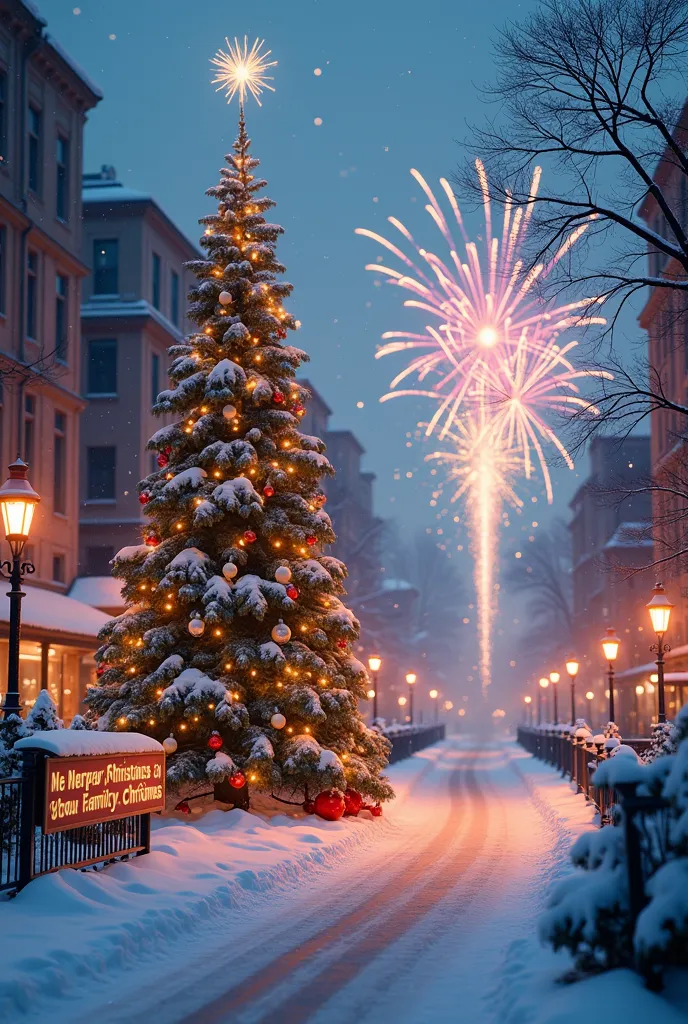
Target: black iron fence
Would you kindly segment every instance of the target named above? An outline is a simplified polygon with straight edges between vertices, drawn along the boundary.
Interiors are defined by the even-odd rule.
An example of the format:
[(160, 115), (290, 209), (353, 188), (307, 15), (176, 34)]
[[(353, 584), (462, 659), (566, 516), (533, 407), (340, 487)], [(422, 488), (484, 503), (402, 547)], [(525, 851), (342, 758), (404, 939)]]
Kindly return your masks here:
[(44, 796), (41, 783), (45, 774), (45, 755), (37, 751), (23, 751), (22, 776), (0, 780), (0, 890), (18, 891), (34, 878), (66, 867), (79, 868), (106, 863), (150, 851), (150, 814), (143, 814), (46, 834), (41, 825)]
[(392, 745), (389, 761), (392, 764), (409, 757), (414, 753), (444, 739), (446, 730), (444, 723), (432, 726), (403, 727), (399, 732), (390, 729), (385, 735)]

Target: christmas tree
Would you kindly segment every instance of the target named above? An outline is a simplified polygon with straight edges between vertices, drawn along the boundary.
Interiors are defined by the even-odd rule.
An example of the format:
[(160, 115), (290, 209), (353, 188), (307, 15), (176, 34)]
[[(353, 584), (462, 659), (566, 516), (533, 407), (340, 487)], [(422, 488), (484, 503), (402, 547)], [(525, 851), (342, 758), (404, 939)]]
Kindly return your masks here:
[(167, 743), (169, 784), (178, 789), (207, 781), (309, 799), (323, 792), (353, 790), (378, 802), (394, 795), (382, 772), (389, 748), (387, 741), (364, 724), (357, 705), (370, 686), (363, 666), (352, 654), (360, 624), (340, 600), (347, 568), (324, 552), (335, 539), (319, 480), (331, 472), (323, 442), (298, 430), (308, 393), (294, 379), (305, 353), (285, 343), (287, 332), (299, 326), (283, 304), (292, 291), (274, 251), (282, 229), (264, 219), (273, 202), (261, 194), (266, 183), (253, 175), (260, 162), (251, 156), (242, 107), (238, 137), (217, 185), (207, 191), (217, 202), (217, 213), (202, 218), (204, 258), (188, 264), (199, 280), (190, 293), (189, 317), (198, 330), (170, 351), (172, 388), (160, 394), (154, 412), (174, 419), (149, 441), (160, 468), (139, 484), (139, 495), (149, 520), (143, 544), (121, 550), (114, 560), (114, 574), (122, 579), (128, 611), (104, 627), (97, 659), (99, 679), (86, 698), (100, 728), (142, 731)]

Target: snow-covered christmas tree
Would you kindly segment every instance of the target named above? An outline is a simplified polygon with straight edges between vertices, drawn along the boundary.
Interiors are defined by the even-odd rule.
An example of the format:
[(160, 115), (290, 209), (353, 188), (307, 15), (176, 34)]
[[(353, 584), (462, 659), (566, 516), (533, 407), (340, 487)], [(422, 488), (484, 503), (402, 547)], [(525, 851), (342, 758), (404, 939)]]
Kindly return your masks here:
[(360, 625), (339, 597), (344, 591), (345, 565), (324, 552), (335, 539), (319, 481), (331, 471), (322, 441), (298, 430), (308, 393), (294, 379), (305, 353), (285, 343), (287, 332), (299, 326), (283, 304), (292, 291), (274, 251), (282, 229), (264, 219), (273, 202), (261, 194), (266, 183), (253, 175), (260, 161), (251, 156), (242, 105), (238, 137), (217, 185), (207, 191), (217, 202), (217, 213), (202, 218), (204, 258), (189, 264), (199, 281), (190, 293), (189, 317), (198, 330), (170, 351), (172, 388), (160, 393), (154, 411), (175, 418), (150, 439), (160, 468), (139, 484), (140, 499), (149, 518), (142, 545), (122, 549), (114, 559), (114, 574), (122, 579), (128, 611), (104, 627), (97, 656), (99, 680), (87, 696), (91, 716), (99, 716), (98, 728), (143, 731), (167, 743), (169, 784), (178, 787), (206, 780), (309, 799), (325, 791), (350, 789), (379, 802), (393, 795), (381, 772), (388, 756), (388, 741), (364, 725), (358, 706), (369, 686), (364, 666), (352, 655)]

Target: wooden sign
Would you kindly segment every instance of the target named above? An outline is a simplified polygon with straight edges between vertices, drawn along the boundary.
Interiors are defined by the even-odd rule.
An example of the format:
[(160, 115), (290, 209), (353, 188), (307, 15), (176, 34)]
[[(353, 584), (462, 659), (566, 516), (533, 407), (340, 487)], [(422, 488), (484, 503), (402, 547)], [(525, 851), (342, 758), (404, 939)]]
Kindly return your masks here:
[(163, 751), (148, 753), (108, 754), (93, 756), (47, 757), (46, 762), (46, 780), (43, 831), (47, 834), (91, 824), (162, 810), (165, 804), (165, 756)]

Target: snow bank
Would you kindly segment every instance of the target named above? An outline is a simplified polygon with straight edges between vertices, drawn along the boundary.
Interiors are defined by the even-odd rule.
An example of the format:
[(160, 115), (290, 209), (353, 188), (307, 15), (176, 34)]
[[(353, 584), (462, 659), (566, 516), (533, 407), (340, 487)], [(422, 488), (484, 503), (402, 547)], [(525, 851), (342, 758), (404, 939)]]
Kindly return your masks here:
[(54, 755), (65, 756), (159, 752), (164, 748), (155, 738), (135, 733), (121, 733), (101, 732), (93, 730), (79, 730), (59, 729), (52, 731), (37, 731), (15, 743), (15, 749), (38, 749)]

